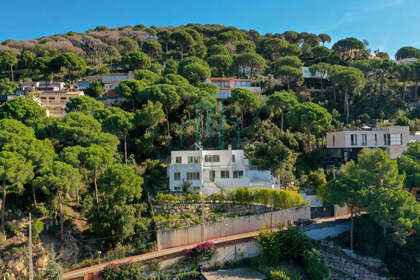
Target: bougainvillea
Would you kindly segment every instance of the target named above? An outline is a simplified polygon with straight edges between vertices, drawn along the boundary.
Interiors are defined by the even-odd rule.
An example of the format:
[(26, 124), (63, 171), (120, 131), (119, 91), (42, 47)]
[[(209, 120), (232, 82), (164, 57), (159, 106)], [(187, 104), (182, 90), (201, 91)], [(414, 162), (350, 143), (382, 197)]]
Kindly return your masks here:
[(217, 251), (216, 247), (215, 247), (214, 243), (206, 241), (206, 242), (200, 244), (191, 249), (186, 249), (184, 250), (185, 254), (187, 260), (196, 265), (197, 265), (201, 262), (207, 261), (211, 259)]

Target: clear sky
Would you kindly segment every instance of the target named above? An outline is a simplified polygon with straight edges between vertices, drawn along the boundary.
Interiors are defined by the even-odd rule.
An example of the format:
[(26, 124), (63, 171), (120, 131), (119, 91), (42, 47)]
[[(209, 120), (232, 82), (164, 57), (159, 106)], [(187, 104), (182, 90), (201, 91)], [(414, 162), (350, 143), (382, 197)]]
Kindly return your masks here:
[(314, 33), (328, 33), (334, 41), (351, 36), (368, 40), (372, 50), (379, 49), (393, 56), (400, 47), (409, 45), (420, 48), (420, 0), (194, 0), (95, 0), (40, 0), (2, 0), (0, 22), (0, 41), (8, 39), (24, 40), (71, 31), (82, 32), (100, 25), (111, 27), (140, 24), (161, 26), (176, 25), (191, 23), (214, 23), (256, 30), (263, 34), (268, 33), (281, 33), (287, 30), (302, 31)]

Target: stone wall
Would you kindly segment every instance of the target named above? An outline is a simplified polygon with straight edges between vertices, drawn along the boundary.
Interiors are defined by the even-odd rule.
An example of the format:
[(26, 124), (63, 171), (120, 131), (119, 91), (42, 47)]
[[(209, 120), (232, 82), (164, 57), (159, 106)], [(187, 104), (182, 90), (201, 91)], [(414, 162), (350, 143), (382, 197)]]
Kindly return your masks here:
[[(169, 229), (170, 228), (175, 228), (181, 226), (187, 226), (201, 223), (203, 205), (200, 203), (184, 203), (162, 202), (155, 202), (153, 206), (155, 214), (158, 218), (157, 225), (161, 228)], [(271, 208), (260, 205), (253, 205), (229, 203), (204, 203), (204, 214), (206, 222), (212, 222), (234, 217), (248, 215), (260, 214), (271, 211)]]

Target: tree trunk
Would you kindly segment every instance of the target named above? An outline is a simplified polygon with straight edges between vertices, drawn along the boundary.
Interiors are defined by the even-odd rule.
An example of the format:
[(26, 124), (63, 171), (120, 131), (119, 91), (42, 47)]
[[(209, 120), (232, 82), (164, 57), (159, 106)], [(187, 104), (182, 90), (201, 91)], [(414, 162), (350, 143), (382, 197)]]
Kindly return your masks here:
[(14, 76), (13, 67), (11, 64), (10, 66), (11, 80), (14, 81)]
[(403, 101), (405, 101), (406, 93), (406, 83), (404, 80), (403, 85), (403, 96), (402, 97)]
[(181, 47), (181, 61), (183, 59), (184, 51), (184, 49), (182, 45)]
[(35, 188), (33, 184), (32, 185), (32, 191), (34, 204), (36, 207), (37, 203), (36, 198)]
[(351, 220), (350, 237), (350, 250), (353, 251), (354, 234), (354, 224), (353, 211), (353, 207), (350, 207), (351, 215)]
[(60, 219), (60, 239), (62, 243), (64, 240), (64, 228), (63, 224), (64, 224), (63, 214), (63, 210), (62, 199), (61, 194), (59, 194), (59, 203)]
[(76, 192), (76, 204), (79, 205), (80, 203), (79, 189), (77, 189)]
[(349, 120), (349, 112), (348, 97), (348, 89), (346, 89), (345, 92), (344, 108), (346, 119), (346, 123), (348, 126)]
[(308, 141), (308, 145), (309, 151), (310, 153), (312, 149), (311, 144), (311, 130), (312, 129), (308, 128), (307, 133)]
[(124, 134), (124, 154), (125, 164), (127, 164), (127, 136), (128, 135)]
[(284, 131), (284, 111), (282, 111), (281, 116), (281, 131)]
[(170, 131), (169, 118), (169, 114), (170, 113), (166, 112), (166, 117), (167, 131), (167, 135), (170, 136)]
[(94, 172), (94, 176), (93, 181), (95, 189), (95, 194), (96, 202), (99, 203), (98, 191), (97, 182), (97, 171), (95, 168)]
[(380, 86), (380, 95), (382, 98), (383, 94), (384, 82), (384, 74), (381, 75)]
[(2, 185), (3, 193), (2, 205), (1, 214), (1, 230), (4, 231), (5, 223), (5, 213), (6, 197), (6, 184), (4, 180)]

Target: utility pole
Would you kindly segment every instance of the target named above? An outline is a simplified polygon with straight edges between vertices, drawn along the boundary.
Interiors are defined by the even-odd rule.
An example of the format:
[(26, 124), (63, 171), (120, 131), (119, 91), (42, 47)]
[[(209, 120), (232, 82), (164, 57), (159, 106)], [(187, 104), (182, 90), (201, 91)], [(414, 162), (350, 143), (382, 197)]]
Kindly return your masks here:
[(204, 205), (204, 201), (203, 184), (201, 187), (201, 209), (202, 207), (201, 216), (202, 223), (201, 226), (201, 240), (204, 241), (205, 241), (205, 220)]
[(33, 280), (34, 279), (33, 264), (32, 247), (32, 222), (31, 213), (29, 213), (29, 280)]

